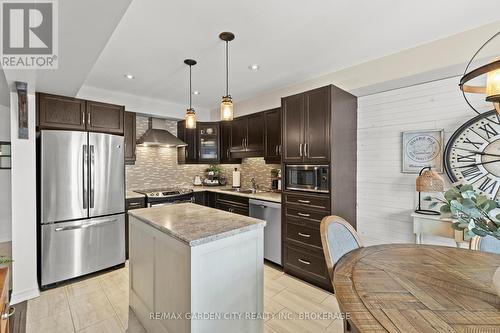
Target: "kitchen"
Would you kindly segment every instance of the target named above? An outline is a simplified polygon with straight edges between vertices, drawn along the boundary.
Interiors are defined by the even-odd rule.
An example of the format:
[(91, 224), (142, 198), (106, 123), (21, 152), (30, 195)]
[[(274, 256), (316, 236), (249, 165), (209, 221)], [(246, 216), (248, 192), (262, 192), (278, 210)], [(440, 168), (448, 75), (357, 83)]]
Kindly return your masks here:
[[(349, 279), (369, 279), (358, 290), (366, 299), (392, 286), (419, 285), (400, 281), (418, 256), (386, 257), (378, 247), (418, 242), (450, 247), (449, 222), (432, 237), (416, 229), (417, 222), (429, 223), (430, 218), (414, 214), (415, 205), (427, 207), (424, 187), (415, 186), (414, 172), (404, 172), (405, 155), (401, 156), (401, 134), (428, 128), (444, 128), (434, 139), (442, 146), (470, 112), (457, 85), (466, 63), (482, 42), (498, 30), (498, 19), (464, 1), (452, 9), (434, 3), (432, 13), (417, 4), (371, 4), (361, 11), (339, 1), (318, 4), (310, 9), (278, 0), (266, 9), (222, 1), (219, 7), (195, 1), (177, 2), (122, 0), (111, 3), (70, 4), (46, 0), (60, 12), (52, 25), (58, 43), (52, 44), (57, 67), (28, 70), (7, 67), (0, 71), (0, 258), (14, 259), (0, 268), (1, 333), (9, 324), (14, 332), (319, 332), (364, 331), (368, 328), (354, 298), (345, 294), (357, 290), (347, 286)], [(496, 305), (490, 278), (498, 258), (485, 257), (477, 262), (487, 281), (478, 287), (485, 303)], [(380, 283), (378, 270), (403, 272), (391, 282)], [(383, 15), (391, 33), (367, 19), (374, 13)], [(359, 273), (349, 273), (348, 260), (360, 260)], [(396, 6), (404, 14), (405, 22), (390, 14)], [(421, 20), (429, 20), (427, 31), (414, 29)], [(391, 319), (401, 332), (406, 322)], [(9, 0), (1, 0), (2, 9), (11, 10)], [(460, 21), (462, 11), (476, 14)], [(370, 317), (375, 326), (389, 323)], [(359, 17), (360, 22), (346, 22), (345, 17)], [(185, 20), (184, 14), (197, 14), (196, 19)], [(32, 31), (43, 42), (48, 35)], [(349, 251), (336, 253), (337, 245)], [(329, 225), (340, 228), (329, 232)], [(442, 25), (443, 15), (450, 21)]]

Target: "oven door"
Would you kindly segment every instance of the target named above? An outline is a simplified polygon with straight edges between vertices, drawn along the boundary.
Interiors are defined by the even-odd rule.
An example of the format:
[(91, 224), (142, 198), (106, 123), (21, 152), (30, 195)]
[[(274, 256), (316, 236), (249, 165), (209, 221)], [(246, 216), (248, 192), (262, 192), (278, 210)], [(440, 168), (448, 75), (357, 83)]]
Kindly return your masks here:
[(312, 192), (316, 192), (327, 193), (329, 189), (322, 187), (322, 180), (321, 170), (326, 166), (318, 165), (286, 165), (286, 190), (296, 190)]

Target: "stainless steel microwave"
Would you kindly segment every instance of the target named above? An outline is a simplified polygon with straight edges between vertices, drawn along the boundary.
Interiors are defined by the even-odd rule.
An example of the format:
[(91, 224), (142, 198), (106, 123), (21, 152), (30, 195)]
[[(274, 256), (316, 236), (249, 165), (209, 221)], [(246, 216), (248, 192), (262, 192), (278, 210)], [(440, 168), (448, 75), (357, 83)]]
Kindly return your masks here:
[(330, 181), (329, 172), (329, 165), (286, 165), (285, 168), (285, 188), (288, 190), (294, 190), (323, 193), (329, 193), (329, 185)]

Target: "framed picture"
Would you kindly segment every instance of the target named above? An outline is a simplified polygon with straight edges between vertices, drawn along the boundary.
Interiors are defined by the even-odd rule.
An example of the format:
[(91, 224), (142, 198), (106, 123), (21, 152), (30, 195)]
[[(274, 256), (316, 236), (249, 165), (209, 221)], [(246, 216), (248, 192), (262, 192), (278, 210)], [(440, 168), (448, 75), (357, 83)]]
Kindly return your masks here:
[(413, 173), (418, 174), (423, 167), (430, 167), (438, 173), (443, 173), (443, 155), (444, 133), (443, 128), (438, 130), (428, 130), (408, 131), (402, 132), (402, 173)]
[(0, 169), (11, 169), (11, 146), (10, 142), (6, 142), (0, 141)]

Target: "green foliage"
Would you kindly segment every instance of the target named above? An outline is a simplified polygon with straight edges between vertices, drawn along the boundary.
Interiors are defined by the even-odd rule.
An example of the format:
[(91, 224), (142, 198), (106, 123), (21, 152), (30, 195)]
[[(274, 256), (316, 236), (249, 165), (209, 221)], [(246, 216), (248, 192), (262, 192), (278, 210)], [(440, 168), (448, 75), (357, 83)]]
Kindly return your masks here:
[(14, 261), (9, 258), (9, 257), (4, 255), (0, 255), (0, 265), (1, 265), (7, 264), (12, 262)]
[(220, 165), (212, 164), (205, 170), (208, 174), (208, 172), (214, 172), (214, 174), (218, 174), (222, 173), (223, 170), (221, 166), (220, 168)]
[(439, 209), (443, 213), (450, 213), (458, 220), (451, 226), (457, 230), (463, 230), (469, 238), (475, 235), (483, 237), (489, 235), (500, 239), (500, 206), (498, 202), (474, 191), (471, 185), (464, 185), (459, 187), (454, 187), (447, 191), (444, 195), (445, 200), (440, 200), (445, 204)]

